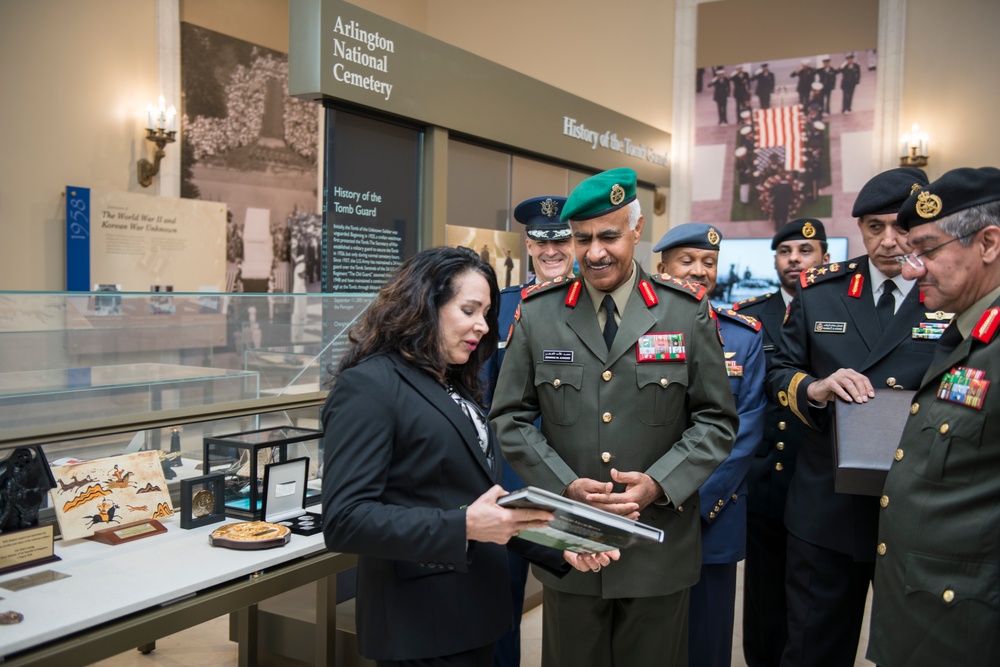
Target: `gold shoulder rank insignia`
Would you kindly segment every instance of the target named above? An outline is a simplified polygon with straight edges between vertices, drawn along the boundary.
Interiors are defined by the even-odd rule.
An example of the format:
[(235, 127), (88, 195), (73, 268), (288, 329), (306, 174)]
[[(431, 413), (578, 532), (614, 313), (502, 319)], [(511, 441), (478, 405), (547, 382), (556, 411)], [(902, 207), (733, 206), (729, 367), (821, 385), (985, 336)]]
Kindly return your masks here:
[(572, 284), (577, 281), (566, 280), (560, 277), (556, 280), (550, 281), (543, 283), (532, 285), (523, 289), (521, 293), (522, 300), (527, 299), (543, 292), (550, 291), (560, 287), (564, 288)]
[(701, 300), (706, 294), (707, 290), (705, 286), (676, 278), (666, 273), (650, 275), (650, 279), (653, 284), (663, 285), (694, 296), (697, 300)]

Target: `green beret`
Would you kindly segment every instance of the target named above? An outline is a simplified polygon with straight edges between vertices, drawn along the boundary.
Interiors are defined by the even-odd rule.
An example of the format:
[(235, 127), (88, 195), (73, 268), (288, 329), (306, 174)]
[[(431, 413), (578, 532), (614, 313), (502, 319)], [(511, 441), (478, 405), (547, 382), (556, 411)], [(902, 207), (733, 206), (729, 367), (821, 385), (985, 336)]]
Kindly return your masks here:
[(907, 230), (919, 225), (936, 221), (966, 209), (1000, 200), (1000, 170), (989, 167), (982, 168), (960, 168), (949, 171), (922, 189), (913, 193), (904, 203), (897, 216), (897, 220), (902, 227)]
[(563, 208), (561, 215), (561, 221), (580, 221), (601, 217), (628, 205), (636, 198), (636, 172), (628, 168), (616, 168), (593, 176), (583, 181), (572, 191)]

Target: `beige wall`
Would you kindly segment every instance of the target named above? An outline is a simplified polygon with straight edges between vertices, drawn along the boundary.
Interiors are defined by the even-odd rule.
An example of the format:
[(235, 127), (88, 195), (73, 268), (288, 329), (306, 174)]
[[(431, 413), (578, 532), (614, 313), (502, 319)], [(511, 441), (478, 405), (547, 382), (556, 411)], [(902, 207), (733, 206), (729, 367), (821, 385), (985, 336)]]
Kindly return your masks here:
[(146, 155), (144, 132), (146, 104), (158, 97), (158, 63), (153, 0), (90, 0), (83, 2), (44, 0), (21, 2), (6, 0), (0, 6), (0, 65), (4, 90), (0, 104), (0, 290), (60, 290), (65, 288), (64, 188), (67, 184), (136, 192), (143, 189), (136, 183), (135, 162)]
[(427, 9), (425, 28), (407, 7), (411, 3), (388, 0), (351, 0), (356, 5), (522, 73), (668, 132), (672, 123), (674, 0), (631, 0), (625, 3), (600, 0), (509, 0), (502, 2), (470, 2), (466, 0), (424, 0)]
[(908, 0), (906, 35), (904, 89), (900, 122), (905, 130), (916, 122), (929, 134), (931, 159), (926, 171), (932, 179), (953, 168), (962, 167), (1000, 166), (1000, 89), (997, 68), (1000, 63), (1000, 3), (996, 0), (954, 0), (950, 2), (935, 0)]

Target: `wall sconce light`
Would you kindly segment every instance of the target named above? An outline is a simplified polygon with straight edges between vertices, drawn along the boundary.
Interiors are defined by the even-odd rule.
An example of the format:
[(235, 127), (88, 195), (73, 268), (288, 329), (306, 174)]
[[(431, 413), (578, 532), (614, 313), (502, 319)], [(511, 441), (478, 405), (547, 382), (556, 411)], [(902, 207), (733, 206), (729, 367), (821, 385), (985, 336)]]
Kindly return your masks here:
[(928, 161), (928, 137), (926, 133), (921, 132), (918, 125), (914, 123), (910, 133), (904, 134), (901, 141), (900, 167), (923, 167), (927, 165)]
[(146, 188), (151, 185), (153, 177), (158, 174), (161, 160), (165, 157), (164, 145), (176, 141), (176, 110), (173, 105), (165, 109), (164, 104), (164, 97), (160, 95), (158, 107), (154, 107), (151, 103), (147, 107), (147, 133), (146, 138), (157, 146), (153, 163), (144, 158), (138, 160), (137, 169), (137, 175), (139, 184)]

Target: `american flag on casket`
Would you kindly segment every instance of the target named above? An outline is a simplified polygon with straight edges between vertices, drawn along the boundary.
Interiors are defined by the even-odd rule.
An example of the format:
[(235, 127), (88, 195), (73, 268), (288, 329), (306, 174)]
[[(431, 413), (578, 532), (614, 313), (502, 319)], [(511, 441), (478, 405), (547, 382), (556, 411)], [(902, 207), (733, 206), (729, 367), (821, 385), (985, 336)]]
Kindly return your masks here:
[(802, 107), (799, 103), (791, 106), (757, 110), (753, 111), (756, 130), (756, 142), (755, 146), (759, 160), (762, 151), (779, 147), (784, 147), (784, 161), (786, 170), (799, 171), (803, 168)]

